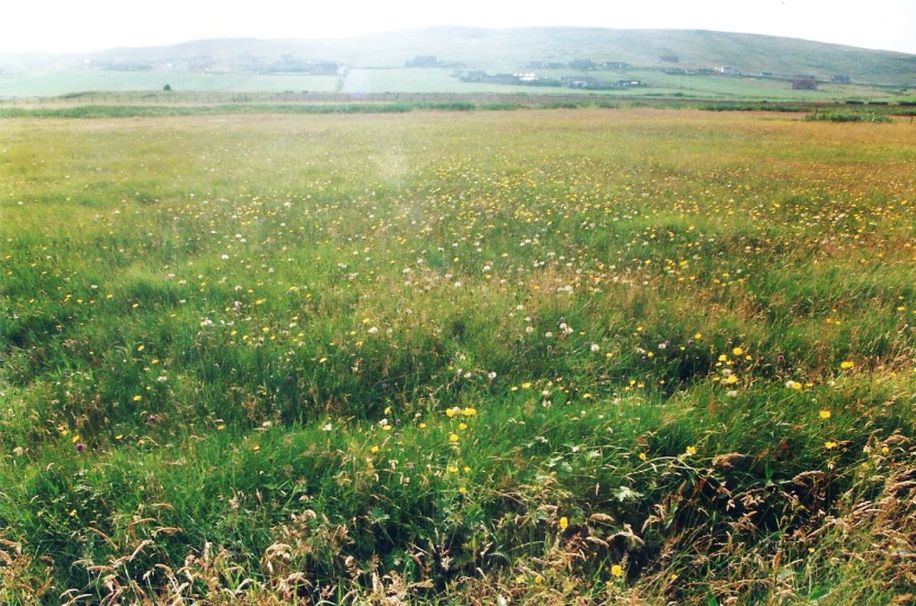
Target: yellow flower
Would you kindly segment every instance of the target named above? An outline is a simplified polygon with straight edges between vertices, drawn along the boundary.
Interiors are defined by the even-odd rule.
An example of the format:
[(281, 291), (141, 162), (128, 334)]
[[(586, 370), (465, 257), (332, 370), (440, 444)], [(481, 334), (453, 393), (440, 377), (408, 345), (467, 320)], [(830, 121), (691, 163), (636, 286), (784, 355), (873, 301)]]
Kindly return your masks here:
[(840, 368), (844, 370), (847, 370), (853, 368), (855, 364), (851, 361), (850, 360), (846, 360), (840, 363)]
[(737, 376), (732, 374), (728, 376), (724, 379), (723, 383), (728, 384), (734, 384), (738, 382), (738, 380)]
[(826, 409), (822, 409), (819, 411), (819, 415), (821, 419), (829, 419), (831, 416), (831, 411)]
[(466, 430), (468, 426), (466, 425), (468, 424), (461, 422), (458, 427), (460, 431), (461, 430)]
[(464, 486), (462, 486), (458, 488), (458, 492), (461, 494), (466, 494), (467, 490)]
[(686, 449), (685, 454), (689, 456), (695, 455), (697, 451), (695, 447), (693, 446), (688, 446)]
[(454, 443), (458, 442), (459, 438), (459, 436), (458, 435), (454, 433), (450, 433), (448, 438), (450, 443)]
[(737, 347), (733, 348), (732, 352), (734, 356), (741, 356), (744, 352), (744, 351), (742, 347)]
[(639, 458), (641, 461), (645, 461), (647, 460), (647, 456), (645, 452), (641, 452), (640, 454), (639, 452)]
[(611, 573), (613, 577), (620, 578), (624, 575), (623, 567), (618, 564), (613, 564), (611, 567)]
[(132, 397), (132, 401), (137, 402), (141, 401), (142, 400), (142, 396), (140, 395), (135, 395)]
[(568, 518), (564, 516), (559, 519), (559, 527), (561, 531), (566, 529), (568, 526)]
[(374, 445), (369, 449), (371, 453), (378, 453), (379, 451), (379, 446), (375, 445)]
[(802, 384), (798, 382), (793, 380), (790, 380), (785, 383), (785, 387), (795, 390), (801, 390), (802, 388)]
[(832, 449), (837, 448), (838, 444), (837, 442), (828, 440), (824, 442), (824, 445), (825, 449)]

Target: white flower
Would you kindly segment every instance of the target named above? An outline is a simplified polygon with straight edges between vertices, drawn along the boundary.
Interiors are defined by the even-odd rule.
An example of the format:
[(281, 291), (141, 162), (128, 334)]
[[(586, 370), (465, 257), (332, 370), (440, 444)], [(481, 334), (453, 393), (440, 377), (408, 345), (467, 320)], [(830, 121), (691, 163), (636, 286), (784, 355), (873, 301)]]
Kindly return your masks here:
[(368, 333), (371, 335), (373, 335), (377, 334), (379, 329), (376, 327), (374, 326), (368, 329)]
[(600, 350), (600, 346), (596, 343), (592, 343), (590, 347), (590, 351), (593, 353), (598, 353)]

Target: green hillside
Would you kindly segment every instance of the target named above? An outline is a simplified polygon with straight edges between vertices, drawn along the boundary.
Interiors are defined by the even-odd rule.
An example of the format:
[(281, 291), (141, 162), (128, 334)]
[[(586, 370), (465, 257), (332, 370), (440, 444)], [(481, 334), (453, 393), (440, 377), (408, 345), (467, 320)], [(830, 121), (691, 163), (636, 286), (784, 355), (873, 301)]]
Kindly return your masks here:
[[(626, 63), (624, 78), (639, 74), (649, 86), (667, 91), (710, 89), (707, 84), (696, 86), (697, 79), (713, 77), (722, 82), (733, 78), (709, 75), (710, 69), (729, 68), (746, 77), (773, 79), (783, 91), (787, 78), (806, 73), (825, 83), (840, 75), (854, 85), (906, 88), (916, 86), (916, 55), (872, 50), (779, 37), (694, 30), (621, 30), (590, 28), (524, 28), (497, 30), (475, 28), (441, 27), (324, 40), (204, 40), (163, 47), (113, 49), (91, 54), (56, 56), (0, 56), (0, 97), (61, 94), (87, 90), (152, 90), (174, 79), (186, 90), (274, 91), (291, 90), (323, 91), (343, 87), (345, 72), (351, 68), (399, 68), (417, 56), (434, 56), (439, 74), (417, 72), (417, 77), (385, 77), (386, 91), (427, 92), (432, 82), (454, 79), (457, 70), (482, 70), (493, 73), (533, 69), (551, 64), (559, 76), (576, 76), (567, 65), (573, 60)], [(319, 77), (306, 74), (319, 61), (336, 64), (341, 77), (335, 84), (333, 68)], [(448, 81), (443, 90), (491, 90), (485, 83), (471, 88)], [(671, 83), (671, 72), (689, 72), (681, 76)], [(609, 78), (621, 76), (616, 72), (597, 75)]]

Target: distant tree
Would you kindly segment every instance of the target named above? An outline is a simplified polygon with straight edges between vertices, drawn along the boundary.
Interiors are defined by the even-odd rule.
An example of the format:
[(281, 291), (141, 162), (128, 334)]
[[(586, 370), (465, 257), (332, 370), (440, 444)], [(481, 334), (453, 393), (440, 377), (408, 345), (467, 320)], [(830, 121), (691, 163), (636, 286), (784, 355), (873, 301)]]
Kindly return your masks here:
[(584, 70), (591, 70), (597, 68), (594, 62), (587, 59), (574, 59), (568, 64), (571, 69)]
[(163, 88), (163, 91), (169, 92), (172, 91), (172, 88), (170, 84), (165, 84)]

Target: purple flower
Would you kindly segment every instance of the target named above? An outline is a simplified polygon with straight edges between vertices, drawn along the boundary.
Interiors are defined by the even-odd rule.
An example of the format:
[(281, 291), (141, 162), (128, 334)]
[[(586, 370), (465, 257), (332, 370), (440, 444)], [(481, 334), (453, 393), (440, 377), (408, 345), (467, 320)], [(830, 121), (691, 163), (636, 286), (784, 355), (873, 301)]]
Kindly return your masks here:
[(85, 448), (85, 445), (81, 442), (79, 442), (75, 444), (75, 447), (78, 452), (83, 452)]

